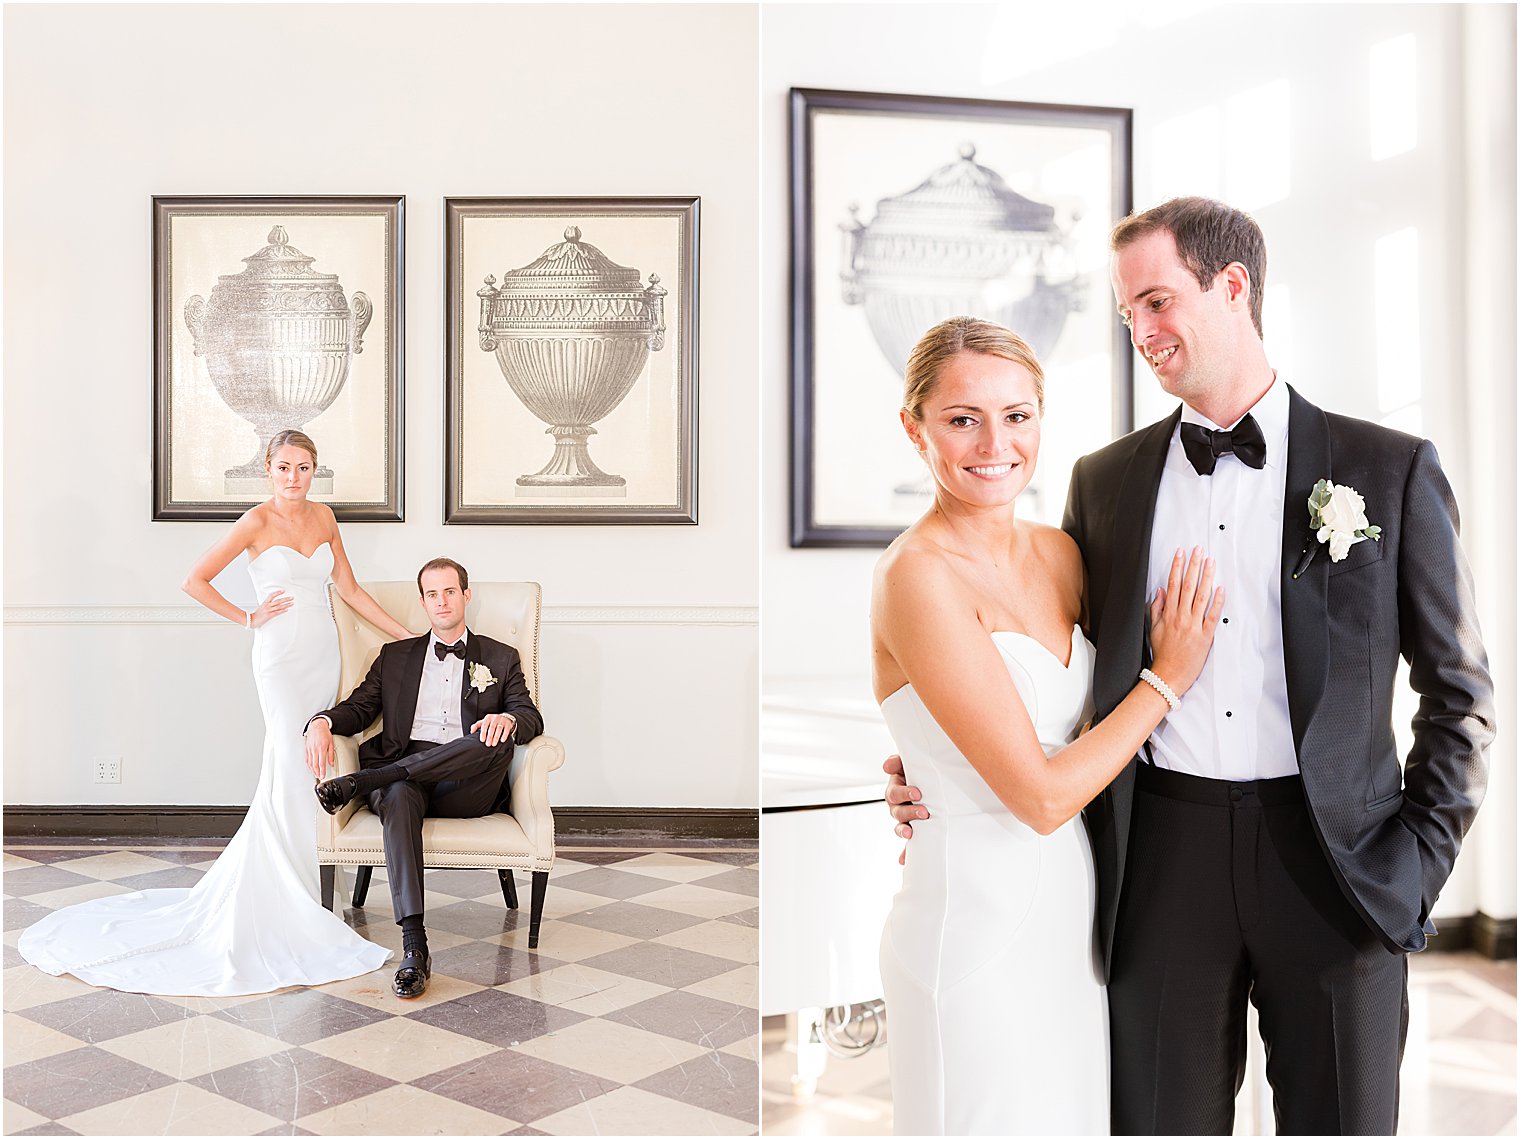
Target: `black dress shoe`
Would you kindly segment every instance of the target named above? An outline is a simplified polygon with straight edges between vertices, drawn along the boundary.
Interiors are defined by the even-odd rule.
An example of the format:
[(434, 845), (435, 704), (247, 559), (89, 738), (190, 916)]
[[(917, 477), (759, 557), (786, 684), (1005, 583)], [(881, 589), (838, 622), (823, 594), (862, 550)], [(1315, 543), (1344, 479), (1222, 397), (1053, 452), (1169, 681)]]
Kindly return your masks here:
[(358, 795), (357, 777), (353, 775), (347, 775), (316, 784), (314, 790), (317, 799), (322, 808), (329, 814), (334, 814)]
[(425, 951), (414, 951), (405, 953), (395, 975), (393, 986), (394, 993), (399, 997), (406, 999), (419, 997), (425, 993), (430, 975), (430, 954)]

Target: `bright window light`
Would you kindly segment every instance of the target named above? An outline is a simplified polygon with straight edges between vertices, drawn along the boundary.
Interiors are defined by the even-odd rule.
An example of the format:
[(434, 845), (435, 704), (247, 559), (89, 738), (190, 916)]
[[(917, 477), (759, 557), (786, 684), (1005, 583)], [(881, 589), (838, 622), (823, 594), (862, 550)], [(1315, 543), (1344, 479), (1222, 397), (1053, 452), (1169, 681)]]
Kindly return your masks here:
[(1370, 134), (1371, 158), (1376, 162), (1414, 149), (1417, 141), (1417, 81), (1415, 36), (1411, 33), (1374, 45), (1369, 54)]
[(1379, 410), (1386, 416), (1419, 402), (1421, 396), (1419, 323), (1415, 316), (1422, 311), (1420, 290), (1418, 232), (1412, 226), (1383, 236), (1374, 243), (1375, 304), (1377, 345), (1377, 377)]
[(1227, 147), (1225, 156), (1226, 190), (1225, 200), (1237, 208), (1249, 211), (1286, 199), (1290, 189), (1291, 124), (1289, 82), (1283, 79), (1238, 93), (1228, 100), (1225, 108)]
[(1284, 283), (1267, 286), (1265, 291), (1263, 310), (1264, 344), (1269, 363), (1291, 383), (1303, 382), (1295, 377), (1293, 367), (1291, 309), (1290, 289)]
[(1151, 193), (1145, 201), (1158, 202), (1178, 196), (1198, 195), (1221, 198), (1220, 110), (1210, 105), (1164, 121), (1153, 128), (1151, 154)]

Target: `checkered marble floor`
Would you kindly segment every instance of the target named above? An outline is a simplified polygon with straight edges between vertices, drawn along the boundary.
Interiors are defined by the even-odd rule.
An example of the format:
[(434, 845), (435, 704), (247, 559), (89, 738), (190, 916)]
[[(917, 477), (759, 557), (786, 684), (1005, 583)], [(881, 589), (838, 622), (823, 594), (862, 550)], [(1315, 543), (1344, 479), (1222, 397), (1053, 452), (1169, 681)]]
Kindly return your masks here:
[[(1401, 1075), (1400, 1135), (1512, 1135), (1516, 1133), (1516, 961), (1490, 961), (1473, 953), (1429, 952), (1410, 957), (1410, 1023)], [(762, 1124), (766, 1135), (884, 1135), (892, 1132), (891, 1089), (884, 1046), (855, 1058), (830, 1058), (813, 1096), (795, 1097), (790, 1083), (796, 1064), (786, 1017), (766, 1017), (762, 1031)], [(1235, 1135), (1255, 1134), (1250, 1117), (1238, 1109)]]
[[(14, 948), (22, 930), (51, 909), (115, 892), (193, 884), (218, 853), (211, 842), (52, 845), (41, 840), (14, 840), (4, 853), (4, 1134), (625, 1134), (754, 1134), (758, 1123), (757, 850), (729, 845), (658, 849), (561, 849), (547, 892), (539, 950), (527, 950), (528, 881), (519, 873), (520, 912), (505, 910), (494, 871), (430, 870), (425, 879), (433, 977), (425, 997), (403, 1002), (388, 991), (394, 965), (346, 982), (239, 998), (178, 998), (125, 994), (42, 973), (25, 963)], [(400, 949), (382, 868), (376, 871), (365, 908), (345, 911), (350, 923), (381, 944)]]

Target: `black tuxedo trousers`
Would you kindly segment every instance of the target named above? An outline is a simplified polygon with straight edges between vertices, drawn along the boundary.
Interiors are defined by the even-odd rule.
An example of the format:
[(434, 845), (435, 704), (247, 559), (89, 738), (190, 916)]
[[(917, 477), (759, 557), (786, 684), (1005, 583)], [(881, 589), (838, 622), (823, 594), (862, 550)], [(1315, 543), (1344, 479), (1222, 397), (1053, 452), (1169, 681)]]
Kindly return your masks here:
[[(491, 813), (503, 796), (503, 785), (515, 747), (509, 741), (490, 748), (475, 734), (441, 744), (413, 740), (398, 763), (407, 776), (370, 793), (369, 804), (382, 823), (387, 871), (396, 922), (424, 912), (422, 821), (427, 817), (475, 818)], [(361, 760), (361, 768), (372, 769), (389, 765), (381, 758)]]

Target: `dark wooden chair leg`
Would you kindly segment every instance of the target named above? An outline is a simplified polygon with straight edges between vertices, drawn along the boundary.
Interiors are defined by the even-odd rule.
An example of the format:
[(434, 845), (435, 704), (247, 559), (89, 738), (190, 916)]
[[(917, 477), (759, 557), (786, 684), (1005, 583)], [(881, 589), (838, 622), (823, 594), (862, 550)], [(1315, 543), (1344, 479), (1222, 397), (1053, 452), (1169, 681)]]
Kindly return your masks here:
[(533, 871), (532, 876), (530, 920), (528, 946), (532, 950), (538, 947), (541, 919), (549, 875), (549, 871)]
[(361, 866), (356, 868), (356, 875), (353, 896), (353, 907), (360, 908), (364, 906), (371, 880), (373, 867), (369, 866)]
[(319, 871), (321, 898), (322, 907), (331, 911), (333, 907), (335, 888), (335, 866), (330, 864), (320, 865)]
[(514, 877), (512, 870), (508, 868), (499, 868), (499, 875), (503, 894), (506, 906), (509, 910), (518, 910), (519, 904)]

